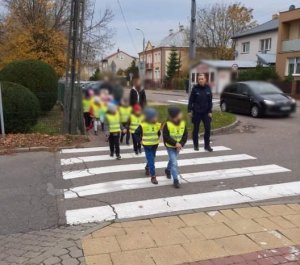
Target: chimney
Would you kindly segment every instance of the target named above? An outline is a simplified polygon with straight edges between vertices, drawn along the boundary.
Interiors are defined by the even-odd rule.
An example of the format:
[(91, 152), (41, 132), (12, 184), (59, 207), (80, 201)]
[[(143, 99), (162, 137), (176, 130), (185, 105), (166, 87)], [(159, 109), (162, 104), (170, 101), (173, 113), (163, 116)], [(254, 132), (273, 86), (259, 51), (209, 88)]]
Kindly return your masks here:
[(279, 14), (273, 14), (272, 16), (272, 20), (278, 19), (279, 18)]
[(173, 29), (170, 29), (169, 31), (169, 35), (172, 35), (173, 33)]
[(289, 11), (292, 11), (296, 9), (296, 6), (295, 5), (291, 5), (289, 8)]
[(184, 31), (184, 25), (179, 25), (179, 31)]

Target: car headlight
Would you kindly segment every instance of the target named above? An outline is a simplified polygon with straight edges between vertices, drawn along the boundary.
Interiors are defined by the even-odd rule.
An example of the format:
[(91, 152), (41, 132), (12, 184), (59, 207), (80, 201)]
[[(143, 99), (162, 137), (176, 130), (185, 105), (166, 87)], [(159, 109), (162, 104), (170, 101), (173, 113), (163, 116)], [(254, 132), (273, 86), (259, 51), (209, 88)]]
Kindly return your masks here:
[(274, 105), (277, 103), (271, 100), (264, 100), (264, 103), (267, 105)]
[(293, 98), (289, 96), (288, 98), (290, 99), (293, 104), (297, 103), (295, 102), (297, 101)]

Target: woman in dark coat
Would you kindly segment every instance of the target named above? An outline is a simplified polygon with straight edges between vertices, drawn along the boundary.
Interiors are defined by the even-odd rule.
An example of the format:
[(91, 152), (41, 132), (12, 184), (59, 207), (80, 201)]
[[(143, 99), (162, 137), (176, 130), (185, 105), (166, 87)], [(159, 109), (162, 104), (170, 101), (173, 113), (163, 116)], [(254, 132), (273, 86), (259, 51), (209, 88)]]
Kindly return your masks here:
[(146, 94), (145, 90), (141, 88), (141, 83), (139, 79), (136, 79), (134, 82), (134, 84), (130, 92), (129, 99), (131, 107), (137, 104), (138, 104), (143, 108), (147, 105), (147, 101)]

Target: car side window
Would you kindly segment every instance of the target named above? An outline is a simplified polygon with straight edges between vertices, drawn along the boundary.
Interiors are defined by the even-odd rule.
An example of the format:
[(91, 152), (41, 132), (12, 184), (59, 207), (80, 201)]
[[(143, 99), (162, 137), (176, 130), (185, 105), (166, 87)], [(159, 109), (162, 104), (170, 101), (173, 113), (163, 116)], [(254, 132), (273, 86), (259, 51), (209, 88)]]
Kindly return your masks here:
[(237, 85), (235, 84), (228, 86), (226, 90), (227, 93), (237, 93)]
[(250, 91), (248, 87), (244, 84), (239, 84), (238, 86), (237, 93), (241, 95), (249, 95)]

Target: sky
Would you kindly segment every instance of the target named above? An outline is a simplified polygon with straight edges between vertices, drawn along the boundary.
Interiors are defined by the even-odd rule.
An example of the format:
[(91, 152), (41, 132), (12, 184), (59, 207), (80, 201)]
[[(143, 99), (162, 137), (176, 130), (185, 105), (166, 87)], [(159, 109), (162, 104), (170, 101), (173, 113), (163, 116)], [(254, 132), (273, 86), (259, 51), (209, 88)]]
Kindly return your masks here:
[[(118, 4), (118, 0), (96, 0), (96, 13), (100, 14), (101, 10), (108, 8), (112, 9), (114, 15), (114, 19), (111, 25), (115, 32), (114, 41), (115, 45), (111, 50), (106, 52), (107, 55), (119, 49), (135, 56), (142, 50), (142, 34), (135, 29), (139, 28), (144, 31), (146, 39), (152, 42), (158, 42), (167, 35), (170, 29), (177, 30), (179, 23), (186, 26), (189, 24), (191, 0), (119, 0), (123, 9), (130, 33), (129, 34)], [(254, 19), (261, 23), (265, 22), (271, 19), (273, 14), (288, 10), (289, 6), (293, 4), (300, 8), (300, 0), (239, 0), (247, 6), (254, 9)], [(204, 7), (215, 2), (222, 2), (219, 0), (197, 0), (197, 7)], [(224, 3), (231, 3), (234, 1), (228, 0), (222, 0)]]

